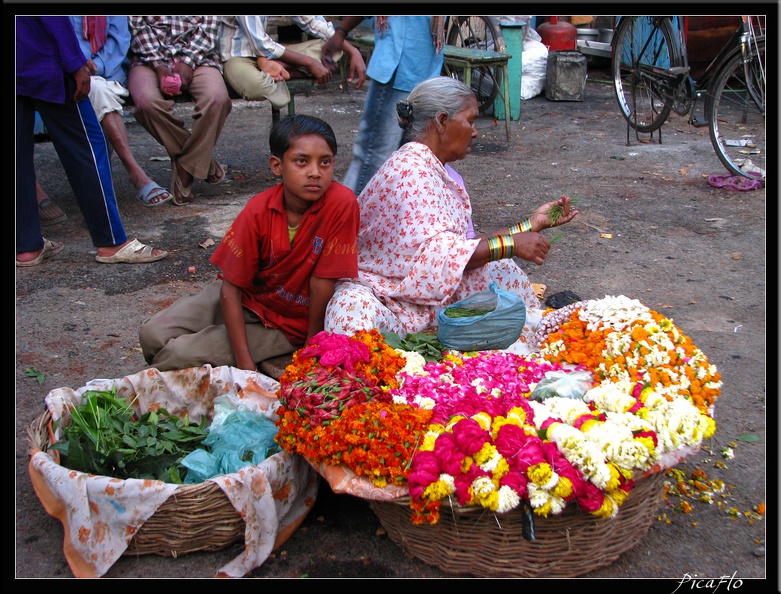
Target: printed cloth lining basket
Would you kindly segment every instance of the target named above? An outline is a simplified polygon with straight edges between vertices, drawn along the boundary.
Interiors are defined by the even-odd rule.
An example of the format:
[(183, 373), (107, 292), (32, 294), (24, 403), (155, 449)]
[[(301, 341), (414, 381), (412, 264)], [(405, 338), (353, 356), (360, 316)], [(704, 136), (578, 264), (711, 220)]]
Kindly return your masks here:
[(64, 553), (75, 577), (101, 577), (121, 555), (153, 554), (170, 557), (198, 551), (215, 551), (242, 540), (246, 543), (238, 556), (215, 572), (215, 576), (242, 577), (263, 563), (274, 549), (282, 545), (303, 521), (315, 502), (319, 478), (301, 456), (282, 452), (272, 455), (256, 466), (247, 466), (234, 473), (218, 476), (198, 484), (175, 485), (158, 481), (124, 480), (74, 471), (60, 466), (58, 452), (46, 450), (55, 438), (51, 422), (67, 416), (68, 406), (81, 403), (83, 393), (89, 390), (117, 390), (117, 395), (130, 402), (136, 397), (139, 410), (143, 412), (158, 404), (177, 416), (187, 413), (194, 422), (211, 413), (216, 396), (226, 395), (235, 406), (275, 419), (278, 405), (275, 394), (278, 387), (276, 380), (261, 374), (231, 367), (204, 367), (164, 372), (152, 369), (114, 380), (95, 379), (78, 389), (62, 388), (52, 390), (46, 397), (47, 409), (27, 427), (30, 450), (29, 473), (36, 493), (48, 513), (62, 522), (64, 530)]

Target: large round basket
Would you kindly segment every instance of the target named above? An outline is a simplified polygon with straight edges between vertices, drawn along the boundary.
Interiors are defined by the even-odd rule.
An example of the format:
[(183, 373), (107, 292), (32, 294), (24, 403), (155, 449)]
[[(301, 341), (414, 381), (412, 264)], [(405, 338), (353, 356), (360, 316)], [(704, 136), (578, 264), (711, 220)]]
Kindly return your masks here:
[(401, 498), (390, 502), (372, 501), (371, 506), (391, 539), (412, 555), (451, 574), (484, 577), (576, 577), (611, 564), (621, 555), (635, 546), (647, 532), (662, 498), (664, 477), (662, 473), (637, 480), (635, 486), (614, 518), (603, 519), (581, 512), (570, 504), (560, 516), (534, 517), (535, 541), (525, 540), (522, 535), (523, 512), (518, 508), (508, 513), (498, 514), (476, 507), (446, 507), (443, 502), (440, 521), (436, 524), (412, 525), (408, 498)]
[[(148, 518), (133, 537), (123, 555), (140, 555), (153, 554), (166, 557), (176, 557), (180, 555), (200, 551), (217, 551), (245, 538), (246, 524), (218, 485), (210, 481), (192, 485), (178, 485), (174, 494)], [(46, 410), (27, 427), (28, 443), (32, 451), (37, 450), (47, 451), (51, 443), (48, 426), (52, 419), (50, 411)]]

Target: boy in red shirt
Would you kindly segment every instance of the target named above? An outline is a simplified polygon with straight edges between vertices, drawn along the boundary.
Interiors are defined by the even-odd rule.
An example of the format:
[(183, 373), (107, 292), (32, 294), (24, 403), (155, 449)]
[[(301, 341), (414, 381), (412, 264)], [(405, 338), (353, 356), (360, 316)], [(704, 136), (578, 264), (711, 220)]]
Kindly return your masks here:
[(261, 361), (292, 352), (303, 346), (310, 337), (323, 330), (325, 311), (337, 279), (357, 277), (357, 241), (359, 211), (355, 193), (332, 179), (337, 145), (334, 132), (326, 122), (312, 116), (296, 115), (282, 119), (273, 126), (270, 136), (270, 167), (281, 183), (253, 197), (235, 219), (210, 260), (221, 269), (218, 278), (196, 295), (182, 298), (144, 323), (139, 334), (142, 351), (149, 366), (163, 371), (205, 365), (227, 365), (254, 371)]

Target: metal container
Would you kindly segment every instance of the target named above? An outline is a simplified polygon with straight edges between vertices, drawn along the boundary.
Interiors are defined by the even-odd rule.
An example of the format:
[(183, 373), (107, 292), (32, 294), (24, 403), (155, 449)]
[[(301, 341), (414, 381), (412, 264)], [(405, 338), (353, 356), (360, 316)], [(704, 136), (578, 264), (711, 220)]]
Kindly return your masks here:
[(587, 74), (587, 58), (580, 51), (555, 51), (548, 54), (546, 69), (545, 95), (548, 100), (559, 101), (580, 101), (584, 99)]
[(577, 28), (577, 40), (598, 41), (600, 31), (599, 29), (585, 28)]
[(608, 44), (612, 42), (613, 33), (613, 29), (600, 28), (598, 31), (598, 36), (597, 41), (601, 43), (608, 43)]

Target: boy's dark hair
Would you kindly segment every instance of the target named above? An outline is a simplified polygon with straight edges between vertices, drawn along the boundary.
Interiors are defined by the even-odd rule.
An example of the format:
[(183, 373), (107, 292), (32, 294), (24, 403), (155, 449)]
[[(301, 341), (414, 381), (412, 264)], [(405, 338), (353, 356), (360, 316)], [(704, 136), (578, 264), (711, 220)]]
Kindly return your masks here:
[(308, 135), (319, 135), (325, 140), (335, 155), (337, 154), (337, 143), (334, 131), (328, 123), (316, 117), (305, 115), (295, 115), (282, 118), (272, 126), (269, 138), (270, 153), (282, 160), (284, 154), (290, 147), (293, 138)]

